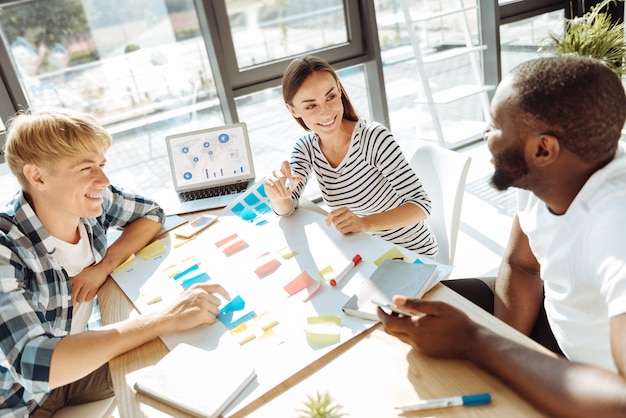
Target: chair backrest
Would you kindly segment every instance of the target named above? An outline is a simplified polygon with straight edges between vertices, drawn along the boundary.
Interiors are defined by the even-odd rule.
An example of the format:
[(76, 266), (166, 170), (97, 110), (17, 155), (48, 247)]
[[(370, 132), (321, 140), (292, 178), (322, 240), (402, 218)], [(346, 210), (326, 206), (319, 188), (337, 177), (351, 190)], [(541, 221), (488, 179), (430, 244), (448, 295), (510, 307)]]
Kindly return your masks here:
[(439, 146), (424, 144), (417, 149), (410, 160), (410, 164), (422, 183), (432, 202), (431, 213), (427, 221), (434, 233), (439, 245), (439, 252), (437, 256), (437, 261), (446, 264), (453, 264), (455, 254), (461, 211), (467, 175), (471, 161), (470, 156)]

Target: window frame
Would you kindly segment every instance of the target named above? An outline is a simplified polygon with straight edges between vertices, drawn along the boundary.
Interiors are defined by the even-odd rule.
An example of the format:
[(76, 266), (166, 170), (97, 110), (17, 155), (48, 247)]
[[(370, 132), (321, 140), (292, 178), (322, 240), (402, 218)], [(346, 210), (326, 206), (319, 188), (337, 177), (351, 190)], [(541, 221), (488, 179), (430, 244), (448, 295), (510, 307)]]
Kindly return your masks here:
[[(286, 66), (296, 56), (287, 56), (281, 59), (258, 64), (241, 70), (238, 65), (228, 16), (228, 12), (225, 0), (218, 0), (210, 2), (213, 7), (213, 15), (206, 18), (214, 17), (214, 23), (220, 35), (218, 42), (222, 53), (222, 59), (231, 79), (231, 85), (236, 97), (247, 94), (252, 90), (257, 91), (253, 86), (279, 81)], [(362, 6), (359, 2), (343, 0), (344, 14), (346, 20), (347, 42), (338, 45), (312, 50), (307, 52), (321, 57), (330, 62), (342, 61), (347, 59), (366, 56), (366, 47), (363, 37), (363, 29), (359, 18)]]

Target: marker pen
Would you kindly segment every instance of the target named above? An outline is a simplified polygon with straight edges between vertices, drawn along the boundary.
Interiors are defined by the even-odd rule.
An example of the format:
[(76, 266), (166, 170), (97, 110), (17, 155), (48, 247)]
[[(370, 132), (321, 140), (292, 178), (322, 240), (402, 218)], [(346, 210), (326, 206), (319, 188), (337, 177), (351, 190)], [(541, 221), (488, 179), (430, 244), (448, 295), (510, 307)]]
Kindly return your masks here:
[(330, 280), (329, 284), (334, 287), (338, 285), (340, 281), (344, 279), (348, 275), (352, 269), (358, 265), (362, 261), (362, 257), (357, 253), (351, 260), (341, 271), (335, 278)]
[(484, 394), (479, 394), (463, 396), (459, 396), (426, 400), (418, 401), (414, 403), (405, 404), (397, 406), (394, 408), (404, 411), (414, 411), (438, 408), (442, 408), (456, 406), (472, 406), (485, 405), (491, 403), (491, 398), (489, 393), (482, 393)]

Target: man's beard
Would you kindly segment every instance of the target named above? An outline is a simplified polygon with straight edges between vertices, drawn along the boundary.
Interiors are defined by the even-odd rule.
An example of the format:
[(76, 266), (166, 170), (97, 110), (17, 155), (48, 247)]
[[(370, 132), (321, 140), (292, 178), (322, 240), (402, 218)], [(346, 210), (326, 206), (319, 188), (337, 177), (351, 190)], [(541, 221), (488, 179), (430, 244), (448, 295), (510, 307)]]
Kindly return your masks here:
[(510, 187), (515, 185), (515, 183), (529, 173), (528, 166), (524, 158), (523, 144), (518, 144), (520, 145), (510, 147), (498, 155), (493, 155), (493, 162), (495, 170), (490, 182), (491, 186), (500, 191), (505, 191)]

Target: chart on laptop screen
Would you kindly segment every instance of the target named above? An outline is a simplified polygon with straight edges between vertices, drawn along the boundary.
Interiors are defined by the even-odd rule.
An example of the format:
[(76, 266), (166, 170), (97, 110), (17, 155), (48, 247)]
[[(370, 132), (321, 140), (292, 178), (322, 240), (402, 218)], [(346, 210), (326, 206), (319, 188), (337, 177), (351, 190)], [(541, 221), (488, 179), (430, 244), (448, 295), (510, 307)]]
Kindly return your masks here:
[(252, 173), (247, 153), (247, 146), (242, 127), (231, 127), (209, 132), (200, 132), (171, 139), (170, 147), (174, 171), (174, 180), (177, 186), (189, 186), (214, 181), (220, 181), (235, 176), (240, 176)]

